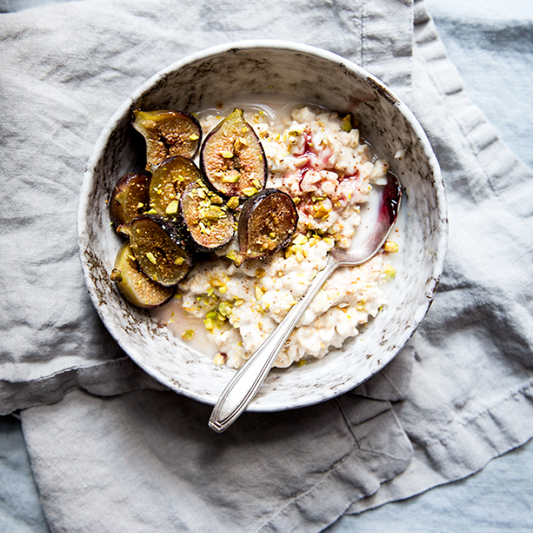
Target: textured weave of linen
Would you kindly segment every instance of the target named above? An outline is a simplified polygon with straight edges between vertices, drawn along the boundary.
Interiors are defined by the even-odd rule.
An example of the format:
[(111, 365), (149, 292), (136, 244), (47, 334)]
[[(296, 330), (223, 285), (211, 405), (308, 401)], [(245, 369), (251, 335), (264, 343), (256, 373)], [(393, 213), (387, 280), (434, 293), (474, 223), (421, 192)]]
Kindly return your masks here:
[[(75, 130), (80, 158), (87, 154), (107, 117), (81, 116), (98, 105), (109, 113), (145, 78), (176, 58), (156, 64), (164, 43), (182, 46), (183, 53), (243, 37), (277, 37), (320, 45), (360, 63), (386, 82), (409, 103), (428, 133), (444, 170), (450, 204), (450, 255), (441, 290), (426, 322), (403, 353), (377, 378), (341, 400), (286, 414), (246, 415), (234, 433), (219, 437), (204, 428), (209, 409), (168, 392), (140, 391), (105, 399), (74, 391), (57, 404), (22, 411), (25, 434), (47, 518), (53, 530), (76, 531), (200, 531), (320, 531), (347, 510), (355, 512), (467, 475), (483, 466), (487, 460), (525, 441), (532, 433), (529, 397), (531, 340), (526, 333), (530, 296), (521, 284), (501, 281), (498, 270), (511, 259), (531, 260), (531, 246), (524, 241), (513, 244), (509, 230), (517, 221), (527, 224), (527, 203), (514, 204), (512, 214), (502, 213), (518, 198), (515, 186), (526, 190), (530, 172), (520, 166), (464, 95), (420, 2), (416, 7), (413, 45), (412, 5), (396, 2), (298, 3), (301, 26), (290, 27), (273, 9), (249, 3), (243, 19), (212, 13), (201, 3), (191, 4), (179, 13), (169, 4), (79, 2), (63, 8), (47, 8), (13, 20), (20, 24), (3, 27), (15, 44), (11, 68), (28, 77), (18, 85), (21, 100), (40, 109), (46, 120), (32, 132), (20, 126), (9, 128), (8, 142), (33, 137), (42, 148), (51, 137), (68, 137)], [(62, 262), (72, 260), (76, 252), (68, 233), (70, 198), (75, 198), (81, 177), (74, 172), (76, 157), (68, 157), (59, 141), (47, 167), (41, 170), (28, 152), (18, 160), (44, 179), (56, 163), (66, 170), (60, 191), (68, 177), (77, 183), (65, 192), (56, 221), (63, 235), (52, 243), (26, 229), (34, 245), (18, 250), (28, 258), (44, 251), (54, 252), (48, 274), (58, 265), (71, 284), (24, 271), (5, 292), (13, 298), (41, 291), (40, 307), (23, 306), (13, 318), (5, 308), (7, 338), (1, 352), (6, 361), (1, 404), (5, 411), (59, 401), (67, 391), (80, 388), (93, 394), (110, 395), (141, 388), (160, 388), (120, 353), (99, 324), (83, 292), (83, 280)], [(502, 227), (507, 260), (497, 257), (488, 246), (491, 223)], [(35, 192), (52, 224), (50, 205), (60, 198), (49, 182)], [(67, 286), (79, 299), (51, 309), (45, 299), (66, 297)], [(196, 18), (201, 24), (187, 24), (187, 32), (171, 31), (173, 25)], [(51, 129), (50, 96), (62, 123)], [(521, 262), (508, 277), (524, 278), (528, 272)], [(35, 181), (21, 178), (11, 185), (34, 187)], [(17, 50), (15, 34), (26, 40), (26, 51)], [(11, 222), (11, 236), (25, 229), (6, 216)], [(83, 129), (69, 115), (78, 108)], [(147, 50), (146, 64), (132, 51)], [(111, 106), (95, 97), (100, 94), (111, 100), (119, 92)], [(223, 7), (234, 15), (237, 7), (227, 2)], [(136, 67), (146, 71), (133, 83)], [(3, 260), (20, 259), (12, 250)], [(148, 30), (158, 26), (158, 40)], [(475, 233), (460, 231), (467, 223)], [(36, 258), (33, 273), (41, 267)]]
[(159, 70), (193, 52), (216, 44), (248, 38), (275, 38), (318, 45), (367, 66), (403, 98), (409, 98), (411, 71), (412, 9), (410, 0), (362, 2), (309, 2), (301, 0), (271, 7), (257, 1), (243, 3), (227, 1), (212, 8), (210, 2), (180, 1), (137, 2), (130, 0), (108, 2), (88, 1), (54, 5), (2, 16), (0, 20), (0, 47), (3, 68), (0, 77), (2, 91), (1, 170), (4, 180), (0, 241), (3, 253), (0, 271), (2, 278), (0, 363), (0, 413), (5, 414), (21, 408), (57, 401), (69, 390), (81, 388), (100, 395), (114, 394), (137, 388), (158, 387), (123, 354), (102, 326), (88, 298), (77, 255), (76, 222), (77, 197), (86, 163), (99, 134), (117, 107), (140, 85)]
[(533, 255), (533, 243), (529, 238), (533, 229), (533, 172), (519, 161), (498, 137), (497, 132), (466, 96), (456, 70), (449, 61), (422, 1), (415, 4), (415, 18), (412, 108), (429, 135), (445, 177), (449, 204), (450, 242), (446, 265), (435, 301), (423, 324), (411, 343), (417, 353), (408, 398), (398, 406), (399, 418), (416, 451), (407, 471), (384, 485), (376, 495), (352, 505), (351, 512), (358, 512), (392, 500), (403, 499), (440, 484), (459, 479), (479, 470), (491, 459), (527, 441), (533, 433), (533, 343), (532, 286), (529, 280), (529, 264)]
[[(100, 323), (87, 296), (77, 256), (75, 227), (77, 196), (85, 164), (96, 138), (112, 113), (140, 83), (171, 62), (207, 46), (245, 38), (268, 37), (317, 44), (364, 65), (373, 64), (373, 71), (407, 100), (410, 93), (412, 29), (412, 4), (407, 1), (365, 3), (337, 2), (326, 4), (302, 1), (268, 7), (258, 2), (223, 2), (214, 8), (207, 2), (88, 1), (51, 6), (1, 17), (4, 95), (2, 110), (10, 119), (3, 123), (2, 149), (17, 156), (3, 159), (3, 171), (7, 177), (2, 236), (7, 252), (1, 267), (5, 282), (0, 399), (2, 413), (22, 409), (24, 433), (46, 517), (52, 530), (79, 531), (283, 531), (292, 530), (319, 531), (336, 520), (354, 501), (375, 492), (382, 483), (407, 468), (413, 450), (390, 405), (406, 395), (414, 355), (410, 347), (358, 395), (352, 395), (308, 409), (285, 413), (244, 416), (226, 435), (216, 435), (206, 427), (210, 408), (169, 392), (144, 374), (120, 351)], [(391, 28), (388, 15), (394, 15), (395, 25)]]

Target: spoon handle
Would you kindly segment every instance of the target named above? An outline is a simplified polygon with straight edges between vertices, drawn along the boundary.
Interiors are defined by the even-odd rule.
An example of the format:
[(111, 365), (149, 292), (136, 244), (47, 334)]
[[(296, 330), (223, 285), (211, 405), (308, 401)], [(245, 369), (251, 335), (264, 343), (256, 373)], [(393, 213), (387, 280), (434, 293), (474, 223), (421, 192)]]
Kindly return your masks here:
[(269, 372), (278, 354), (310, 303), (339, 264), (329, 255), (325, 268), (316, 275), (303, 298), (294, 306), (275, 330), (236, 374), (228, 384), (222, 393), (212, 412), (209, 422), (210, 428), (217, 432), (222, 433), (238, 418), (255, 396)]

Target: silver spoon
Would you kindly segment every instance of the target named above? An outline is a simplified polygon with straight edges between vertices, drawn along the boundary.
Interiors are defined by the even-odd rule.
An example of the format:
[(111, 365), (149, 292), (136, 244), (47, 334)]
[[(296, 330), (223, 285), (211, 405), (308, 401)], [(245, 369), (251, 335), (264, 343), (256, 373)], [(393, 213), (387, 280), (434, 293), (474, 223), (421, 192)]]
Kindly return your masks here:
[(402, 191), (398, 178), (390, 171), (387, 175), (387, 181), (382, 194), (377, 221), (370, 235), (361, 246), (354, 250), (333, 249), (329, 255), (324, 269), (318, 272), (304, 296), (291, 310), (275, 330), (230, 381), (222, 393), (212, 412), (208, 426), (216, 432), (222, 433), (240, 416), (255, 396), (269, 372), (277, 356), (307, 307), (330, 276), (339, 266), (357, 266), (369, 260), (376, 255), (385, 242), (396, 220), (399, 209)]

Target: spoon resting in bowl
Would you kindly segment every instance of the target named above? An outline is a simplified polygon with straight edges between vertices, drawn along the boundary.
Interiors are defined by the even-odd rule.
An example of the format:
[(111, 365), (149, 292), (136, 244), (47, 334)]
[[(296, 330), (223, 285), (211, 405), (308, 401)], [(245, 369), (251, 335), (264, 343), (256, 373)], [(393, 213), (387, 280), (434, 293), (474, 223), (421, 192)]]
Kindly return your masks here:
[(399, 179), (391, 172), (387, 172), (387, 182), (381, 196), (377, 220), (371, 233), (361, 246), (351, 249), (334, 248), (329, 255), (324, 268), (316, 275), (303, 298), (293, 307), (276, 329), (236, 374), (224, 389), (212, 412), (209, 422), (209, 427), (220, 434), (231, 426), (254, 398), (269, 372), (277, 356), (308, 306), (330, 276), (338, 267), (361, 265), (375, 256), (379, 251), (388, 237), (397, 218), (401, 200), (402, 191)]

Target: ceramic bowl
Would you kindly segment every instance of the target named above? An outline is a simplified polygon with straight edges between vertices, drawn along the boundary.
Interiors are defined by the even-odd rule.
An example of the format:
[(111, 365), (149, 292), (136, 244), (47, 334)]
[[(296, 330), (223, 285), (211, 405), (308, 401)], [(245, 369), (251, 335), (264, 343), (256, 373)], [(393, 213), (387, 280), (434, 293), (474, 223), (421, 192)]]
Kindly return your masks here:
[(173, 64), (146, 82), (115, 113), (103, 131), (90, 158), (81, 191), (78, 222), (81, 260), (89, 292), (102, 321), (125, 352), (152, 377), (176, 392), (213, 405), (236, 370), (215, 365), (210, 357), (191, 349), (185, 342), (157, 324), (149, 313), (131, 306), (119, 293), (110, 276), (121, 239), (110, 225), (106, 201), (119, 177), (126, 173), (142, 169), (144, 165), (144, 142), (131, 126), (132, 111), (136, 108), (151, 109), (176, 109), (192, 112), (215, 102), (245, 94), (282, 95), (304, 102), (312, 102), (336, 111), (353, 113), (361, 125), (361, 133), (381, 157), (387, 157), (403, 185), (404, 242), (396, 260), (397, 275), (388, 292), (389, 304), (365, 327), (362, 336), (346, 341), (341, 349), (334, 349), (323, 359), (301, 366), (272, 370), (264, 385), (248, 409), (252, 411), (275, 411), (315, 404), (343, 393), (362, 383), (389, 363), (409, 339), (426, 314), (435, 292), (444, 262), (447, 228), (445, 192), (438, 164), (427, 137), (412, 113), (384, 84), (360, 67), (332, 53), (307, 46), (276, 41), (248, 41), (211, 48)]

